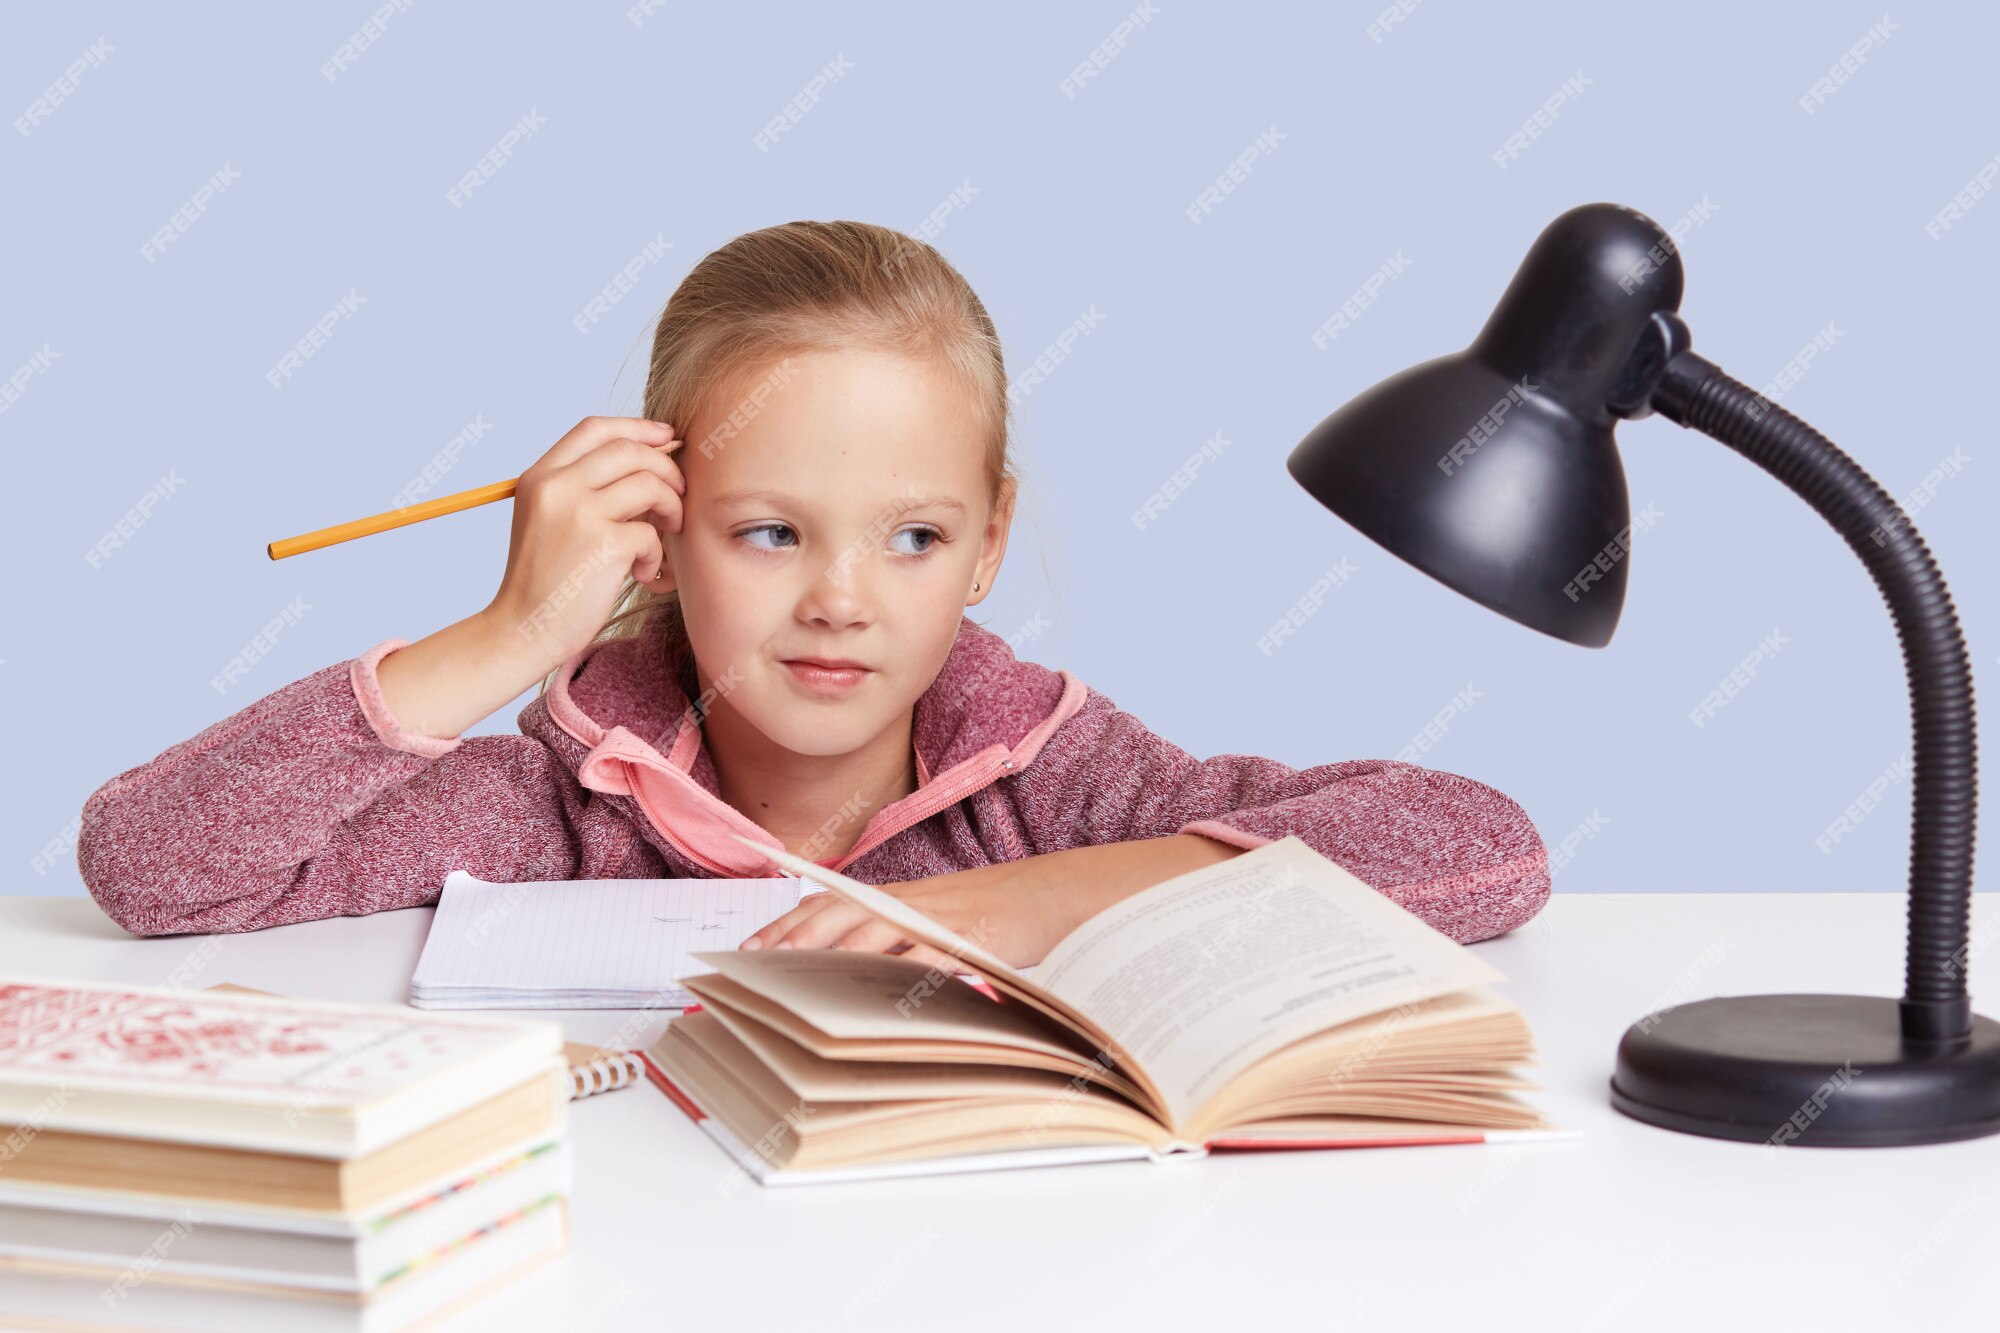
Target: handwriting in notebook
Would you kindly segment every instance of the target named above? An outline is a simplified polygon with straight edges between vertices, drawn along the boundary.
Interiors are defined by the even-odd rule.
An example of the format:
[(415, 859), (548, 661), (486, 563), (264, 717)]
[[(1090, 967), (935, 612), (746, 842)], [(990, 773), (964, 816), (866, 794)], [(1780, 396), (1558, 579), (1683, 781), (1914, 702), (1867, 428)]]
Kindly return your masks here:
[(689, 999), (675, 984), (681, 976), (709, 970), (688, 956), (695, 950), (733, 949), (758, 928), (793, 908), (815, 886), (800, 878), (612, 879), (502, 884), (455, 870), (445, 882), (411, 986), (411, 1002), (420, 1007), (507, 1008), (678, 1007)]

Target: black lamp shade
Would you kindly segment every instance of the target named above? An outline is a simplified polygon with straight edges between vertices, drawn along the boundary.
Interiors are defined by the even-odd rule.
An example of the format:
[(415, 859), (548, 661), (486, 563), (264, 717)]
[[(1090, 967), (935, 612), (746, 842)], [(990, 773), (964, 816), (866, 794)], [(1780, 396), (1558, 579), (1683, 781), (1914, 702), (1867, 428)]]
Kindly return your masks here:
[(1613, 435), (1619, 379), (1655, 311), (1677, 309), (1683, 288), (1679, 256), (1645, 215), (1615, 206), (1585, 205), (1561, 216), (1542, 232), (1477, 338), (1464, 351), (1430, 360), (1380, 382), (1323, 419), (1288, 456), (1288, 471), (1320, 503), (1381, 546), (1470, 598), (1530, 627), (1581, 646), (1608, 644), (1623, 606), (1631, 505)]

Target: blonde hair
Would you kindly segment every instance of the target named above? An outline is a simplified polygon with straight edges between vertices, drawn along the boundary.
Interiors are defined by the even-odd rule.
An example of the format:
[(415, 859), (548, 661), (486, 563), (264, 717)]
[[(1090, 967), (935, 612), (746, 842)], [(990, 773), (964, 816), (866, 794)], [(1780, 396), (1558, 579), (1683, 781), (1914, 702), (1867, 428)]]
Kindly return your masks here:
[[(661, 315), (654, 337), (641, 415), (669, 423), (696, 448), (715, 435), (717, 425), (754, 415), (757, 396), (725, 408), (717, 400), (723, 389), (760, 370), (768, 383), (788, 355), (855, 348), (890, 351), (939, 363), (965, 394), (985, 431), (989, 502), (1019, 485), (1011, 448), (1014, 422), (1000, 340), (984, 304), (959, 272), (930, 244), (889, 228), (856, 221), (794, 221), (740, 235), (702, 258), (680, 282)], [(628, 576), (610, 616), (591, 641), (639, 636), (657, 614), (663, 616), (669, 672), (691, 671), (692, 659), (675, 591), (657, 592)], [(540, 687), (545, 693), (558, 673), (552, 671)], [(704, 439), (694, 435), (695, 421), (703, 421)]]

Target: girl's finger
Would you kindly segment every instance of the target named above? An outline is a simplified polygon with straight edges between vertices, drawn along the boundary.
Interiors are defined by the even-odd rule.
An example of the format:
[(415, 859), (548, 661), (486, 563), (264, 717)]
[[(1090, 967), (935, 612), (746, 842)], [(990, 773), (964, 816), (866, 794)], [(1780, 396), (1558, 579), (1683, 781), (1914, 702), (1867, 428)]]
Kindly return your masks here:
[(794, 927), (808, 918), (834, 900), (834, 894), (820, 893), (801, 899), (799, 904), (752, 933), (738, 948), (752, 950), (771, 947)]
[(554, 474), (579, 492), (600, 490), (622, 479), (636, 475), (652, 475), (680, 493), (677, 484), (681, 479), (677, 464), (664, 449), (642, 440), (620, 437), (589, 453)]
[(873, 918), (869, 918), (833, 942), (831, 947), (848, 951), (886, 953), (905, 940), (903, 934), (896, 928)]
[(870, 918), (858, 908), (842, 902), (826, 906), (798, 924), (769, 947), (781, 949), (810, 949), (825, 948)]
[(673, 425), (640, 418), (605, 416), (591, 416), (582, 420), (545, 453), (542, 462), (550, 469), (566, 466), (612, 439), (624, 437), (655, 445), (663, 445), (676, 437)]
[(649, 514), (660, 516), (669, 530), (677, 531), (682, 521), (682, 498), (669, 483), (652, 473), (641, 472), (628, 475), (595, 492), (591, 503), (601, 507), (606, 517), (621, 521), (630, 520)]

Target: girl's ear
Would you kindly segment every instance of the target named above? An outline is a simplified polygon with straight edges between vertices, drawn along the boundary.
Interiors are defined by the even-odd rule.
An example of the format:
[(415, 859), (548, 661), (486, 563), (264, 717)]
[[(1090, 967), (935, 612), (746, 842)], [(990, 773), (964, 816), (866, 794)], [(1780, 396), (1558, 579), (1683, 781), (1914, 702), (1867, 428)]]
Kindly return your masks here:
[(1004, 555), (1017, 495), (1016, 478), (1007, 475), (1002, 481), (986, 526), (982, 534), (980, 553), (973, 575), (978, 590), (969, 592), (966, 605), (974, 605), (983, 600), (991, 591)]
[(673, 565), (673, 535), (661, 530), (663, 555), (660, 569), (656, 577), (643, 585), (656, 594), (663, 594), (677, 590), (678, 584)]

